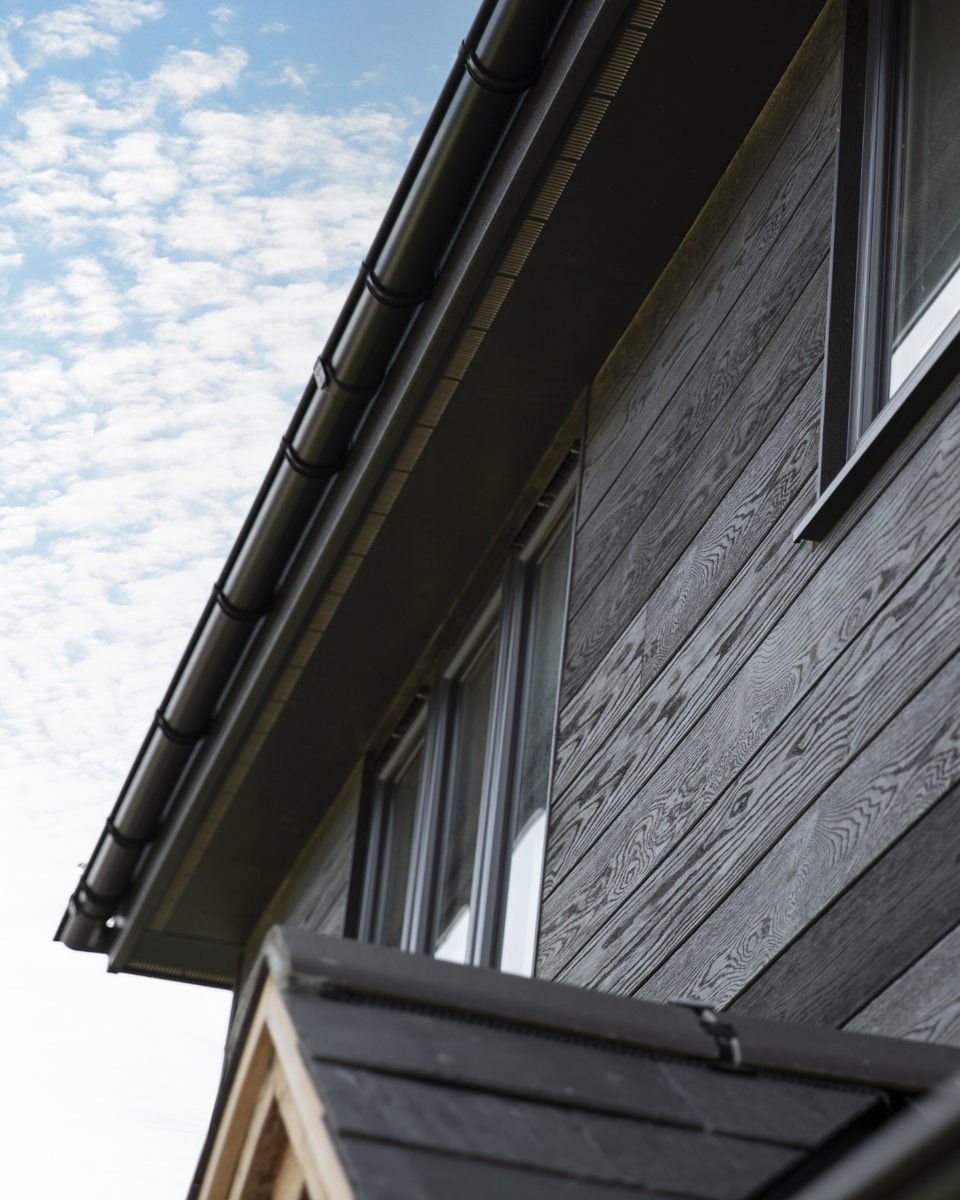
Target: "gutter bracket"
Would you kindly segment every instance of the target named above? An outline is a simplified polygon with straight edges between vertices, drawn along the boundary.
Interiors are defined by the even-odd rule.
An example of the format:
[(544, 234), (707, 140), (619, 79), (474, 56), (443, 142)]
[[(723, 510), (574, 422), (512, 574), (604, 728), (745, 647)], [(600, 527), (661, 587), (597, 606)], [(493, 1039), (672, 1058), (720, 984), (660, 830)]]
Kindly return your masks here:
[(668, 1002), (674, 1005), (690, 1009), (697, 1015), (701, 1029), (716, 1041), (720, 1063), (738, 1070), (743, 1064), (742, 1048), (735, 1027), (730, 1023), (719, 1019), (716, 1010), (712, 1005), (696, 1000), (680, 998)]

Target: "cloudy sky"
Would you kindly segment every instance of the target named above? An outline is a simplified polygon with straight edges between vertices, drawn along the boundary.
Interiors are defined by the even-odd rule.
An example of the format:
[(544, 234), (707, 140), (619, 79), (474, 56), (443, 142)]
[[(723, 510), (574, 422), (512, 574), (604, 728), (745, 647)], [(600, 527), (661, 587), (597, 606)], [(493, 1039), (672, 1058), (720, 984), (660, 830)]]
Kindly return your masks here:
[(91, 0), (61, 7), (4, 4), (0, 24), (0, 891), (5, 948), (0, 1010), (0, 1134), (6, 1191), (22, 1200), (182, 1198), (193, 1170), (215, 1094), (229, 994), (186, 985), (105, 975), (103, 957), (74, 954), (49, 940), (185, 643), (476, 7), (476, 0), (265, 0), (212, 7), (185, 0)]

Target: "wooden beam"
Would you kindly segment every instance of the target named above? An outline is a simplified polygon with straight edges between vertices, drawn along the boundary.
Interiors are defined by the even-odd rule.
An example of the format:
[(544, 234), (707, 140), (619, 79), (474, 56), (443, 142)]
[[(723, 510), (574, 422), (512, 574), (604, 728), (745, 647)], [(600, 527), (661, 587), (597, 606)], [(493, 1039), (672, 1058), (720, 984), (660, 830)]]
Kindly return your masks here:
[[(217, 1134), (200, 1191), (199, 1200), (285, 1200), (300, 1200), (305, 1190), (308, 1200), (353, 1200), (353, 1193), (324, 1120), (324, 1109), (299, 1050), (297, 1036), (280, 992), (269, 975), (264, 985)], [(283, 1139), (278, 1142), (271, 1120), (272, 1113), (282, 1126)]]

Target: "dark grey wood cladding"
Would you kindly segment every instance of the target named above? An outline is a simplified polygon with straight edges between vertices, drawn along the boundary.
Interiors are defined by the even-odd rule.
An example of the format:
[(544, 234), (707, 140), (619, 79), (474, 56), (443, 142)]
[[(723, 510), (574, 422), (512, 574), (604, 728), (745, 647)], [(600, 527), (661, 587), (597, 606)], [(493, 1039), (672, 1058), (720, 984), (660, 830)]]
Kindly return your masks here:
[(756, 1016), (811, 1021), (901, 1036), (959, 1041), (960, 801), (960, 545), (960, 382), (950, 386), (821, 545), (794, 544), (790, 532), (815, 499), (838, 102), (842, 3), (831, 0), (690, 233), (590, 390), (537, 967), (543, 977), (660, 1000), (686, 994)]

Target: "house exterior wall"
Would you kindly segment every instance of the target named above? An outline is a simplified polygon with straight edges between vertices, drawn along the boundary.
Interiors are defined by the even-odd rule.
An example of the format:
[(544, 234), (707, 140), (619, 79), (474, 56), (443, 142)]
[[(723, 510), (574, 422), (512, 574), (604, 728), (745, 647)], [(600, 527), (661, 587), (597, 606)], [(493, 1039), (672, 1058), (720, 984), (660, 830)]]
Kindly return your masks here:
[(340, 792), (300, 855), (293, 868), (261, 917), (249, 939), (244, 956), (244, 975), (254, 962), (267, 931), (275, 924), (290, 925), (321, 934), (339, 936), (343, 934), (353, 859), (364, 765), (361, 759), (351, 773)]
[(591, 388), (578, 511), (537, 972), (542, 977), (658, 1000), (692, 996), (755, 1015), (960, 1043), (960, 1038), (960, 729), (960, 383), (952, 384), (821, 545), (795, 544), (790, 533), (815, 500), (839, 87), (841, 4), (831, 0), (675, 257)]

